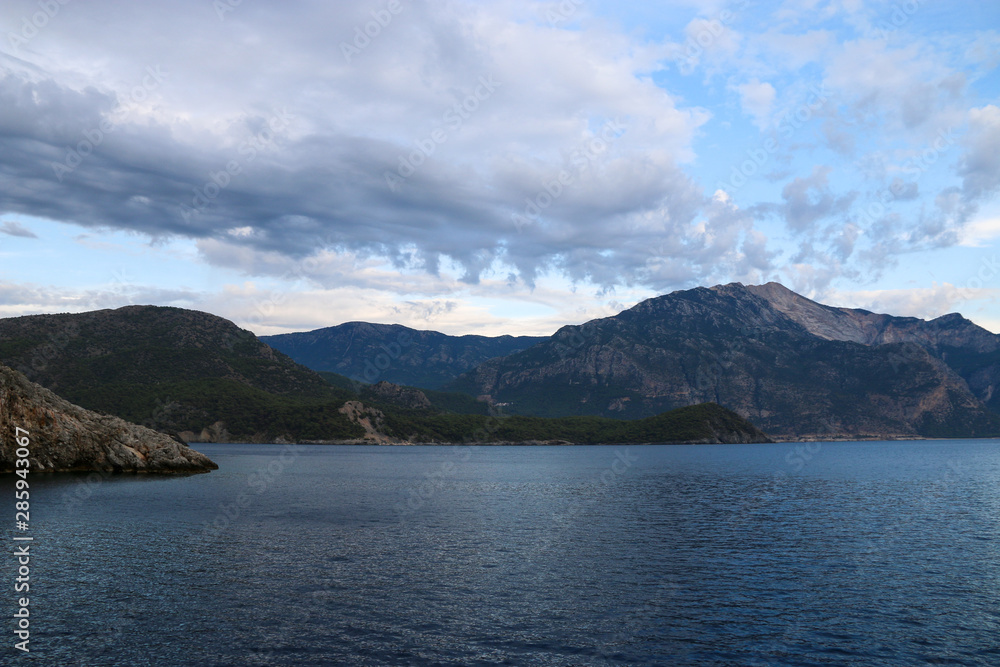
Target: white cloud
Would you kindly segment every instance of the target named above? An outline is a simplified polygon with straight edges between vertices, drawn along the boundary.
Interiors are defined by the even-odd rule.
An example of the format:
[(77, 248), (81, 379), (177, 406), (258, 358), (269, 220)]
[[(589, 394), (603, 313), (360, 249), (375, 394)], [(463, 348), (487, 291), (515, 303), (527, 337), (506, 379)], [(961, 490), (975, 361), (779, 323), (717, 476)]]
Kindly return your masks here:
[(1000, 108), (992, 104), (983, 107), (970, 109), (968, 114), (969, 132), (965, 141), (968, 149), (962, 158), (960, 169), (963, 179), (963, 189), (967, 198), (972, 201), (978, 201), (994, 194), (1000, 189)]
[(941, 56), (918, 41), (900, 46), (891, 46), (884, 40), (864, 38), (843, 43), (827, 64), (825, 82), (834, 92), (846, 112), (844, 122), (876, 127), (881, 132), (908, 132), (911, 136), (925, 138), (946, 127), (953, 126), (958, 119), (955, 90), (957, 72), (946, 64)]
[[(1000, 296), (1000, 288), (970, 287), (948, 283), (935, 284), (931, 287), (875, 290), (827, 290), (821, 299), (824, 303), (845, 307), (862, 308), (873, 312), (927, 319), (933, 319), (952, 312), (966, 311), (970, 301), (995, 303)], [(981, 326), (985, 326), (982, 322), (972, 318)], [(995, 318), (986, 318), (995, 323)]]
[(1000, 238), (1000, 217), (994, 217), (990, 218), (983, 218), (977, 219), (967, 224), (962, 230), (960, 245), (971, 247), (982, 247), (988, 245), (990, 242)]
[(749, 81), (736, 87), (740, 95), (743, 112), (753, 117), (755, 125), (762, 130), (770, 125), (772, 108), (774, 103), (776, 92), (774, 87), (769, 83), (754, 78)]

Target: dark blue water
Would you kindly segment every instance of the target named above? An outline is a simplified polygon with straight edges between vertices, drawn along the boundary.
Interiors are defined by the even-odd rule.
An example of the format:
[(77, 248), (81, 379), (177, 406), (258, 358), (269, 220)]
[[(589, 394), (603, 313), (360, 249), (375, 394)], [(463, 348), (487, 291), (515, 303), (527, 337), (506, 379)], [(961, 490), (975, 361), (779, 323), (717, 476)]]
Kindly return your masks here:
[[(19, 655), (9, 630), (0, 651), (2, 664), (77, 665), (886, 665), (1000, 665), (1000, 443), (986, 440), (906, 443), (829, 443), (806, 445), (595, 447), (378, 447), (198, 445), (220, 465), (218, 472), (183, 478), (32, 476), (31, 654)], [(4, 609), (14, 610), (12, 557), (4, 566)], [(0, 497), (9, 497), (13, 523), (13, 480), (4, 480)]]

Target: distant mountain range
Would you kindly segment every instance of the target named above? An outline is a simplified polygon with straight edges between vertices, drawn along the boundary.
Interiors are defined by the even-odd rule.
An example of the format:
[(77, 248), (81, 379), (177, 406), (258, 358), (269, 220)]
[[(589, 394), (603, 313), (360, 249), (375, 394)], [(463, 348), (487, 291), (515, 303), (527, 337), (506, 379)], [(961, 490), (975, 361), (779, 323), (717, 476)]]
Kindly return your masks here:
[[(564, 328), (547, 338), (513, 338), (453, 337), (394, 326), (353, 323), (312, 332), (265, 338), (297, 361), (318, 370), (337, 369), (362, 380), (388, 379), (416, 386), (462, 392), (518, 414), (551, 417), (583, 415), (638, 419), (687, 405), (713, 401), (744, 416), (770, 434), (786, 438), (1000, 436), (1000, 338), (955, 313), (929, 321), (821, 305), (776, 283), (746, 286), (736, 283), (676, 292), (644, 301), (618, 315)], [(429, 341), (405, 346), (400, 341)]]
[(72, 402), (192, 440), (342, 440), (357, 439), (454, 441), (484, 428), (497, 412), (516, 415), (488, 433), (499, 439), (588, 441), (658, 435), (662, 440), (682, 439), (674, 421), (653, 418), (673, 410), (712, 402), (726, 410), (724, 418), (707, 409), (687, 414), (715, 424), (706, 440), (745, 442), (764, 438), (745, 421), (730, 430), (730, 419), (743, 419), (782, 439), (846, 438), (967, 437), (1000, 436), (1000, 338), (955, 313), (928, 321), (818, 304), (775, 283), (748, 287), (738, 283), (676, 292), (645, 301), (617, 315), (563, 328), (550, 337), (451, 336), (394, 325), (351, 323), (310, 332), (260, 338), (215, 315), (174, 308), (135, 306), (77, 314), (28, 316), (0, 320), (0, 361)]
[(358, 382), (373, 384), (381, 381), (427, 389), (438, 389), (465, 372), (492, 358), (509, 355), (543, 341), (546, 337), (514, 336), (487, 337), (475, 335), (451, 336), (432, 331), (417, 330), (399, 325), (372, 324), (361, 322), (351, 322), (308, 332), (263, 336), (259, 339), (312, 370), (338, 373)]
[[(768, 438), (740, 416), (717, 405), (692, 406), (634, 421), (593, 417), (554, 419), (507, 415), (467, 395), (399, 386), (383, 381), (364, 385), (336, 373), (319, 373), (301, 365), (225, 319), (198, 311), (152, 306), (131, 306), (78, 314), (42, 315), (0, 319), (0, 363), (23, 372), (29, 379), (86, 410), (63, 406), (67, 415), (86, 415), (73, 424), (104, 424), (103, 417), (88, 410), (109, 414), (173, 435), (183, 441), (248, 442), (567, 442), (598, 443), (646, 441), (675, 442), (763, 442)], [(404, 367), (416, 365), (410, 355), (436, 367), (430, 373), (445, 376), (444, 368), (458, 368), (478, 356), (488, 358), (492, 351), (516, 348), (512, 338), (457, 337), (412, 332), (390, 327), (358, 326), (353, 337), (359, 350), (379, 350), (372, 363), (383, 366), (379, 353)], [(100, 469), (108, 455), (115, 457), (116, 465), (132, 465), (115, 448), (111, 429), (92, 436), (93, 465)], [(45, 446), (58, 453), (67, 447), (60, 438), (70, 432), (56, 429)], [(141, 427), (115, 426), (115, 433), (143, 434)], [(51, 420), (32, 411), (33, 418), (48, 424)], [(384, 335), (375, 343), (363, 334)]]

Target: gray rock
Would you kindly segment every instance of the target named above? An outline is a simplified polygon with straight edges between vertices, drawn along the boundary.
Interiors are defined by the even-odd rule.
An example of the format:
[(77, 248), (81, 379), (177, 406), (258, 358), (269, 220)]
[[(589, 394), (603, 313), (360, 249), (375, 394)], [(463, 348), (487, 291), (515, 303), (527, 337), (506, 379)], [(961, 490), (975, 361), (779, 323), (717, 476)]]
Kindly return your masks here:
[(170, 436), (112, 416), (95, 413), (68, 402), (47, 389), (29, 381), (24, 375), (5, 366), (0, 366), (0, 472), (10, 472), (15, 470), (17, 444), (15, 436), (17, 426), (28, 432), (30, 472), (99, 471), (169, 473), (207, 472), (218, 468), (209, 458), (179, 442)]

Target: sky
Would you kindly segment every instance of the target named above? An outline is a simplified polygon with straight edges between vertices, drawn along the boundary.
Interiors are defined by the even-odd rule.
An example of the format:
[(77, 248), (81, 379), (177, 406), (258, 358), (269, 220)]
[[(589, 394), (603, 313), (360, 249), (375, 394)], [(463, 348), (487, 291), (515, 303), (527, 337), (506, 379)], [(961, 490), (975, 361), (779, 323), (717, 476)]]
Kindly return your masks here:
[(142, 303), (192, 308), (223, 316), (260, 335), (309, 330), (350, 321), (396, 323), (453, 334), (551, 334), (560, 326), (614, 314), (648, 297), (698, 286), (775, 281), (823, 303), (928, 319), (956, 311), (997, 333), (1000, 325), (1000, 3), (826, 0), (623, 2), (572, 0), (558, 2), (173, 0), (155, 3), (67, 0), (5, 0), (0, 11), (0, 316), (83, 311)]

